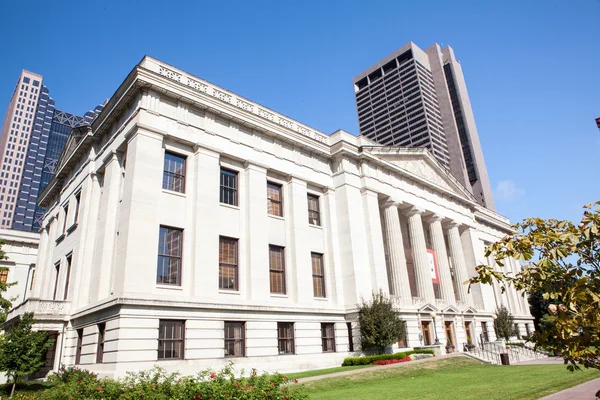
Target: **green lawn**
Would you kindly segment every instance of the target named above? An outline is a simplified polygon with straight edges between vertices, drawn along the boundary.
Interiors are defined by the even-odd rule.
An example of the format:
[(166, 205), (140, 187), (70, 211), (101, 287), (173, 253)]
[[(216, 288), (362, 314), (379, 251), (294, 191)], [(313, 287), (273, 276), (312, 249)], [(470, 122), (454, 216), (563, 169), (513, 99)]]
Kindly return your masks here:
[(297, 379), (315, 376), (324, 375), (340, 372), (352, 370), (365, 368), (374, 367), (373, 365), (356, 365), (358, 366), (353, 366), (335, 367), (323, 369), (314, 370), (301, 372), (289, 373), (285, 374), (288, 378), (293, 379)]
[(366, 399), (372, 400), (385, 399), (483, 399), (489, 400), (498, 399), (537, 399), (544, 396), (595, 378), (600, 377), (600, 371), (591, 369), (571, 373), (562, 365), (544, 365), (500, 366), (483, 364), (465, 357), (456, 357), (433, 362), (363, 372), (358, 374), (337, 378), (331, 378), (309, 382), (303, 384), (311, 396), (311, 400), (330, 399)]

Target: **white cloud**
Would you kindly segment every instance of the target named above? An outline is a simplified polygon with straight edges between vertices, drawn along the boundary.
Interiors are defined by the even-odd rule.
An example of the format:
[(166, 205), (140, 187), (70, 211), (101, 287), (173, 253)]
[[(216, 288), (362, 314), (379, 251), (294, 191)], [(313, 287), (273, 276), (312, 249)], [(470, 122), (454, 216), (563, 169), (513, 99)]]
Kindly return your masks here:
[(513, 181), (509, 180), (505, 180), (499, 182), (495, 190), (494, 197), (497, 199), (509, 202), (514, 201), (518, 199), (525, 194), (525, 190), (518, 187)]

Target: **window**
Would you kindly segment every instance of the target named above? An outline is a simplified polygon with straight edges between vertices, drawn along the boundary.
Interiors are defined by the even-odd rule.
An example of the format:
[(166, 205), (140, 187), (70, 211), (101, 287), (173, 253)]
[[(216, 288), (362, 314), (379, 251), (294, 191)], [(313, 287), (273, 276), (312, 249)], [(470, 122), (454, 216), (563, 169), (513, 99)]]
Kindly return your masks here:
[(322, 352), (336, 352), (335, 341), (335, 328), (333, 323), (322, 323), (321, 326), (322, 348)]
[[(29, 287), (30, 292), (33, 289), (35, 274), (36, 271), (34, 267), (32, 270), (30, 286)], [(31, 264), (34, 265), (36, 264)]]
[(485, 343), (489, 342), (489, 338), (487, 326), (487, 322), (482, 321), (481, 323), (482, 333), (482, 338), (484, 343)]
[(55, 265), (55, 280), (54, 289), (53, 300), (57, 300), (56, 299), (58, 288), (59, 279), (60, 273), (60, 262), (57, 262)]
[(105, 323), (100, 323), (102, 324), (98, 324), (98, 341), (97, 346), (96, 363), (102, 363), (103, 361), (104, 348), (105, 336)]
[(69, 206), (68, 203), (67, 204), (63, 206), (64, 214), (63, 226), (62, 233), (64, 234), (66, 230), (67, 226), (67, 222)]
[(4, 267), (1, 271), (0, 269), (0, 283), (5, 284), (7, 283), (7, 281), (9, 270), (5, 268)]
[(69, 254), (66, 258), (67, 269), (66, 276), (65, 286), (64, 289), (63, 300), (67, 300), (68, 293), (69, 289), (70, 279), (71, 268), (72, 260), (72, 254)]
[(224, 328), (225, 330), (224, 334), (225, 348), (225, 357), (245, 357), (245, 324), (242, 322), (225, 322)]
[(399, 337), (398, 340), (398, 347), (400, 348), (404, 348), (409, 347), (408, 344), (407, 332), (406, 321), (402, 321), (403, 325), (404, 325), (404, 329), (402, 337)]
[(278, 338), (278, 348), (279, 354), (295, 354), (294, 337), (294, 324), (289, 322), (277, 322)]
[(285, 271), (284, 252), (284, 248), (279, 246), (269, 245), (269, 257), (270, 279), (270, 289), (271, 293), (282, 294), (286, 294), (285, 279)]
[(219, 289), (238, 290), (238, 241), (239, 240), (225, 237), (220, 237), (219, 250)]
[(78, 192), (75, 196), (75, 214), (74, 223), (77, 224), (78, 222), (79, 211), (81, 199), (81, 192)]
[(238, 205), (237, 186), (237, 172), (221, 168), (220, 175), (220, 202), (226, 204), (236, 206)]
[(83, 329), (77, 329), (77, 343), (76, 347), (75, 364), (80, 364), (82, 349), (83, 333)]
[(314, 297), (326, 297), (325, 284), (324, 277), (323, 258), (322, 254), (315, 253), (311, 253), (312, 263), (312, 267), (313, 289)]
[(159, 234), (158, 264), (157, 273), (157, 284), (176, 285), (181, 286), (181, 265), (182, 243), (182, 230), (178, 229), (161, 226)]
[(270, 182), (267, 182), (267, 190), (268, 210), (268, 214), (276, 216), (283, 216), (282, 209), (282, 186), (278, 184)]
[(308, 208), (309, 224), (319, 226), (321, 226), (320, 216), (319, 197), (314, 195), (308, 194), (307, 198), (308, 200)]
[(183, 193), (185, 192), (185, 158), (171, 153), (165, 153), (164, 161), (163, 182), (163, 189)]
[(351, 322), (347, 322), (346, 325), (347, 325), (348, 339), (348, 351), (353, 352), (354, 350), (353, 335), (352, 328), (352, 324)]
[(171, 359), (184, 359), (185, 321), (167, 320), (159, 320), (159, 327), (158, 350), (158, 360)]

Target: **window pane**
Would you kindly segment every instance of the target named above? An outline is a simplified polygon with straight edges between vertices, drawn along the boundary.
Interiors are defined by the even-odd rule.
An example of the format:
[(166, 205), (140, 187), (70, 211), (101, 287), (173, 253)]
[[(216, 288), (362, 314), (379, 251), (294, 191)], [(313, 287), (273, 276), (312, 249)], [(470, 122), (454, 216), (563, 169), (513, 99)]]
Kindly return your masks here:
[(282, 216), (282, 186), (280, 185), (268, 182), (267, 185), (268, 212), (271, 215)]
[(220, 202), (231, 205), (237, 206), (237, 173), (235, 172), (224, 169), (221, 169), (220, 178)]
[(309, 220), (309, 224), (320, 226), (320, 217), (319, 198), (318, 196), (308, 195), (308, 208)]
[(286, 294), (285, 281), (284, 247), (275, 246), (270, 246), (269, 249), (270, 275), (270, 287), (271, 293)]
[(225, 357), (243, 357), (245, 352), (244, 322), (225, 322), (224, 331), (224, 337)]
[(184, 321), (162, 320), (159, 322), (158, 359), (184, 359)]
[(238, 288), (237, 280), (238, 260), (237, 239), (235, 239), (220, 237), (219, 256), (219, 289), (226, 289), (237, 290)]
[(165, 153), (163, 179), (163, 189), (175, 191), (183, 193), (184, 192), (185, 172), (185, 158), (169, 153)]
[(316, 253), (311, 253), (312, 262), (312, 266), (313, 288), (315, 297), (325, 297), (325, 284), (324, 280), (323, 259), (323, 255)]
[(158, 263), (157, 268), (157, 283), (166, 284), (180, 285), (181, 271), (182, 236), (182, 230), (160, 226), (159, 235)]

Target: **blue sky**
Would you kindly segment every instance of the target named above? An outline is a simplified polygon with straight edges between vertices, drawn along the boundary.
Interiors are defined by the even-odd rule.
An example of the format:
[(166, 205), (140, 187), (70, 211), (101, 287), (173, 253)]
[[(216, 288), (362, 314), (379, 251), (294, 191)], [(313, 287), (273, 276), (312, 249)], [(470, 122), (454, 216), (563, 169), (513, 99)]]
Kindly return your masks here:
[(498, 211), (516, 221), (528, 216), (580, 219), (582, 205), (600, 199), (600, 133), (593, 122), (600, 114), (600, 0), (557, 1), (364, 1), (272, 1), (170, 2), (162, 1), (114, 1), (2, 2), (0, 6), (0, 33), (2, 39), (0, 71), (0, 112), (5, 112), (21, 68), (42, 74), (60, 110), (82, 114), (111, 95), (133, 67), (146, 53), (327, 133), (341, 128), (358, 134), (352, 83), (352, 77), (410, 40), (424, 49), (435, 42), (452, 46), (463, 67)]

